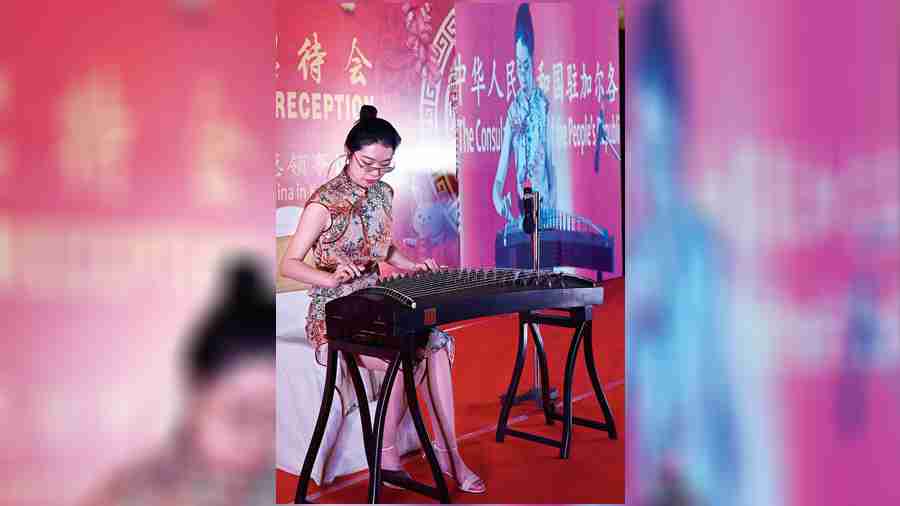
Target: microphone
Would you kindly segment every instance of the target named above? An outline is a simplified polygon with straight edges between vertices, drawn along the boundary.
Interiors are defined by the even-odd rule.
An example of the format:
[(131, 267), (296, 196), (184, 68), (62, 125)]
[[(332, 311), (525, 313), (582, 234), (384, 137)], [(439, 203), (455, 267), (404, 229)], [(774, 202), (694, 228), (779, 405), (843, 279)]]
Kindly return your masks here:
[(524, 232), (529, 235), (533, 234), (535, 229), (535, 201), (534, 203), (535, 196), (531, 187), (527, 186), (524, 190), (523, 203), (523, 222), (522, 227)]

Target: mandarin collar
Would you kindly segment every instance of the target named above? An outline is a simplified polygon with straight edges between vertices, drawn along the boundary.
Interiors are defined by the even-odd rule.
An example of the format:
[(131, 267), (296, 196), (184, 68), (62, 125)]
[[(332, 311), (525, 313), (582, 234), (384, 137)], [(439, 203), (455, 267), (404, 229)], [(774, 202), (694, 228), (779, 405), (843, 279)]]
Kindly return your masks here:
[(356, 198), (361, 198), (366, 196), (368, 189), (364, 186), (360, 185), (352, 180), (347, 173), (346, 168), (341, 172), (340, 176), (342, 179), (342, 185), (349, 191), (351, 195)]

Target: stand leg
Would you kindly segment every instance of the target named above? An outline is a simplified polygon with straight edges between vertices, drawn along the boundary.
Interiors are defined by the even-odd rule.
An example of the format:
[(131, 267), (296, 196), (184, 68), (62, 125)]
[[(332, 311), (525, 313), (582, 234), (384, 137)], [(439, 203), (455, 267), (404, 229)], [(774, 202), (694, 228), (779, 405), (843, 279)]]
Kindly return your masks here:
[(305, 458), (297, 488), (295, 492), (294, 504), (308, 503), (306, 498), (313, 466), (325, 432), (333, 399), (336, 383), (337, 361), (337, 351), (329, 346), (327, 361), (326, 377), (321, 405), (315, 428)]
[(551, 400), (549, 378), (549, 373), (546, 354), (544, 348), (542, 338), (537, 327), (534, 323), (528, 323), (535, 346), (535, 353), (538, 358), (540, 377), (541, 405), (543, 409), (546, 425), (553, 425), (553, 416), (554, 407)]
[(381, 453), (383, 442), (384, 428), (390, 394), (392, 388), (400, 366), (400, 357), (398, 355), (390, 362), (384, 379), (382, 383), (375, 415), (375, 424), (373, 428), (374, 438), (375, 438), (370, 471), (368, 495), (369, 502), (373, 504), (377, 503), (380, 491), (381, 483)]
[[(403, 361), (403, 372), (407, 401), (412, 419), (421, 443), (426, 459), (429, 463), (438, 493), (440, 496), (439, 500), (445, 504), (450, 502), (448, 489), (438, 463), (419, 409), (415, 386), (414, 373), (414, 363), (410, 357), (406, 356)], [(433, 413), (430, 416), (438, 416)]]
[(514, 402), (524, 364), (526, 343), (527, 338), (524, 325), (519, 324), (519, 339), (517, 356), (511, 381), (506, 395), (503, 402), (496, 432), (496, 442), (503, 442), (511, 407)]
[(596, 397), (604, 414), (605, 422), (609, 428), (608, 433), (611, 439), (617, 439), (617, 433), (613, 416), (599, 380), (593, 355), (592, 336), (592, 329), (591, 322), (586, 322), (587, 325), (586, 334), (584, 338), (585, 360), (588, 372), (593, 388)]
[(574, 369), (579, 346), (582, 338), (586, 323), (582, 322), (579, 326), (573, 336), (568, 355), (565, 372), (564, 380), (563, 423), (563, 432), (560, 450), (560, 457), (566, 460), (569, 456), (571, 444), (573, 420), (572, 403), (572, 388)]
[(365, 449), (370, 472), (371, 473), (373, 468), (374, 444), (373, 429), (365, 387), (358, 366), (355, 356), (349, 352), (342, 352), (344, 359), (347, 364), (347, 368), (354, 385), (359, 409)]

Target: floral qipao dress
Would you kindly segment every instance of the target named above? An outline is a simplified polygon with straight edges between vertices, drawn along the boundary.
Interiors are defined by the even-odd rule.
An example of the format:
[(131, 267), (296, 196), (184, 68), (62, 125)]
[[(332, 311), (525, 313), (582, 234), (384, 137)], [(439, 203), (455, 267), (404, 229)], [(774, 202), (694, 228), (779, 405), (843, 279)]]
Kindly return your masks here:
[(533, 87), (529, 93), (522, 89), (516, 95), (507, 112), (507, 119), (512, 135), (512, 149), (515, 154), (517, 189), (520, 205), (524, 194), (525, 181), (530, 180), (533, 190), (541, 193), (542, 208), (556, 208), (556, 184), (553, 164), (549, 156), (549, 103), (539, 87)]
[[(313, 246), (314, 261), (318, 269), (333, 272), (340, 263), (353, 263), (361, 267), (363, 273), (358, 277), (334, 288), (312, 287), (309, 292), (311, 300), (308, 313), (306, 330), (308, 338), (316, 347), (316, 361), (324, 366), (326, 362), (326, 346), (325, 304), (333, 299), (348, 295), (360, 289), (375, 285), (379, 278), (379, 261), (385, 261), (392, 246), (391, 226), (393, 190), (387, 183), (380, 181), (369, 189), (357, 184), (346, 175), (346, 168), (341, 174), (327, 182), (315, 191), (309, 199), (307, 205), (319, 204), (328, 209), (331, 219), (330, 227), (320, 235)], [(428, 355), (446, 347), (452, 363), (453, 355), (453, 337), (433, 327), (428, 342), (419, 352), (418, 359), (422, 360)], [(352, 387), (346, 374), (341, 374), (342, 378), (339, 388), (342, 399), (354, 399)], [(355, 407), (345, 403), (345, 411)]]

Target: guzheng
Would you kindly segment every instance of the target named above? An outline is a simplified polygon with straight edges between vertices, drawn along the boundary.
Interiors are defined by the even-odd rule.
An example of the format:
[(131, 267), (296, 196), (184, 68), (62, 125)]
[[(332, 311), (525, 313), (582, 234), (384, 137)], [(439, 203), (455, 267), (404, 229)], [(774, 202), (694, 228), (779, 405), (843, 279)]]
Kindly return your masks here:
[(446, 268), (436, 271), (412, 273), (382, 280), (378, 284), (326, 303), (326, 324), (328, 338), (399, 348), (427, 337), (426, 329), (431, 326), (486, 316), (549, 308), (563, 309), (589, 306), (602, 303), (603, 289), (594, 285), (592, 281), (579, 276), (556, 272), (497, 268)]
[[(599, 272), (612, 272), (614, 268), (614, 242), (607, 232), (584, 217), (554, 209), (542, 209), (539, 225), (541, 268), (550, 268), (560, 266), (587, 268)], [(509, 223), (497, 233), (495, 241), (495, 264), (500, 267), (529, 268), (533, 266), (531, 236), (522, 232), (521, 219)]]

